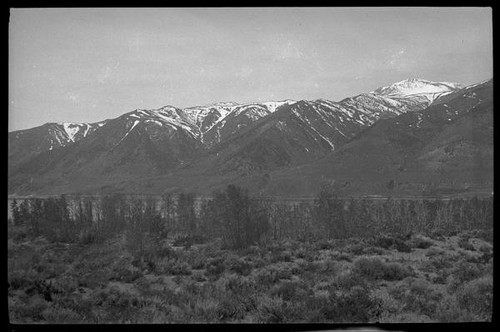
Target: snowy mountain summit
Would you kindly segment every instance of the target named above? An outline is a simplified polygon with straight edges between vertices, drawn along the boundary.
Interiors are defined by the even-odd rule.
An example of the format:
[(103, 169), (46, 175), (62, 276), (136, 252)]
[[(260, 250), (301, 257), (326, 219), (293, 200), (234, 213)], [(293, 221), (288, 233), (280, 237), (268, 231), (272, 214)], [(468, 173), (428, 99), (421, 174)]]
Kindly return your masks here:
[(456, 83), (446, 82), (434, 82), (422, 79), (410, 78), (385, 87), (381, 87), (371, 92), (372, 94), (381, 95), (393, 98), (417, 97), (425, 97), (431, 102), (435, 100), (436, 98), (453, 92), (462, 88), (462, 85)]

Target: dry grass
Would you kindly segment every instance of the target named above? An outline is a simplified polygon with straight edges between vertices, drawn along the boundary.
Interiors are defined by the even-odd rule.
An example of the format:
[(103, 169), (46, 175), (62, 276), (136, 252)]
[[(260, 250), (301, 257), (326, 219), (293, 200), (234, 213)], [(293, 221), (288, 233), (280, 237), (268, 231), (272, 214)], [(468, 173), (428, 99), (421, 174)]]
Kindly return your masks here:
[(237, 251), (223, 250), (217, 241), (189, 246), (170, 247), (166, 245), (141, 261), (128, 252), (120, 236), (101, 244), (51, 244), (43, 238), (28, 240), (21, 229), (10, 229), (8, 245), (8, 299), (10, 320), (14, 323), (208, 323), (230, 322), (253, 323), (333, 322), (416, 322), (491, 321), (492, 301), (492, 247), (485, 234), (466, 233), (448, 237), (431, 238), (416, 234), (404, 239), (387, 235), (364, 240), (325, 241), (317, 243), (291, 241)]

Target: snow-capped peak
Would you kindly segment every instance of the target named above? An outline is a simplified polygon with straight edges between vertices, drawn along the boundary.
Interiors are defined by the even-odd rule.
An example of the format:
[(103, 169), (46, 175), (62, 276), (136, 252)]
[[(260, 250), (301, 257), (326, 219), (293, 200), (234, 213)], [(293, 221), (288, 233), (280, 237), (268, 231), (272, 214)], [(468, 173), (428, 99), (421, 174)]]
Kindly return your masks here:
[(423, 96), (432, 101), (440, 95), (447, 94), (462, 88), (461, 84), (449, 82), (434, 82), (422, 79), (414, 78), (410, 78), (395, 83), (391, 85), (379, 88), (369, 93), (390, 97), (396, 97)]
[(266, 102), (260, 103), (264, 105), (265, 105), (268, 110), (272, 113), (274, 113), (278, 107), (280, 107), (284, 105), (288, 105), (292, 104), (296, 102), (295, 100), (291, 100), (287, 99), (288, 100), (276, 101), (272, 101)]

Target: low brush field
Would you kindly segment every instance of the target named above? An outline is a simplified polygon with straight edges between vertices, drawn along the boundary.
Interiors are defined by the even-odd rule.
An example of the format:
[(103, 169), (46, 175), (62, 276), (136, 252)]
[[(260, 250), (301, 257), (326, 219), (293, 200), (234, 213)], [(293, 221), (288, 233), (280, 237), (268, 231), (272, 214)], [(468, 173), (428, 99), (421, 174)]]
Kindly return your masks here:
[(253, 199), (241, 188), (230, 186), (223, 192), (215, 192), (212, 199), (196, 204), (195, 194), (182, 194), (177, 197), (165, 196), (160, 200), (115, 196), (96, 198), (54, 198), (25, 200), (19, 205), (13, 200), (8, 229), (8, 308), (10, 323), (330, 323), (367, 323), (464, 322), (491, 321), (493, 289), (493, 199), (421, 200), (387, 200), (379, 202), (340, 199), (326, 187), (313, 201), (294, 204)]
[(492, 275), (492, 231), (473, 230), (451, 235), (435, 234), (429, 237), (418, 233), (403, 236), (386, 234), (370, 237), (312, 241), (283, 240), (249, 246), (243, 249), (225, 249), (221, 240), (196, 241), (186, 237), (168, 237), (159, 243), (144, 246), (141, 256), (129, 245), (125, 231), (118, 233), (99, 243), (69, 242), (51, 242), (44, 236), (30, 237), (26, 225), (10, 225), (8, 236), (8, 302), (10, 323), (255, 323), (434, 322), (491, 321), (493, 282)]

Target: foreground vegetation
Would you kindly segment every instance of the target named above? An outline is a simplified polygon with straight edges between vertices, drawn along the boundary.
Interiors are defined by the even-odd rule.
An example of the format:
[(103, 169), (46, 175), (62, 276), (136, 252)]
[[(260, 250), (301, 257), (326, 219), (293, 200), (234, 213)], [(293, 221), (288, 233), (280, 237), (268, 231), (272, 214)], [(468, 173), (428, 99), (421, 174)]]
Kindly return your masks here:
[(492, 273), (492, 201), (426, 202), (388, 202), (376, 205), (358, 201), (343, 202), (327, 191), (321, 191), (313, 205), (292, 206), (280, 204), (269, 205), (253, 200), (242, 189), (230, 187), (196, 208), (193, 195), (165, 197), (162, 206), (150, 200), (126, 200), (121, 196), (106, 197), (97, 202), (86, 198), (69, 202), (65, 197), (49, 200), (33, 200), (13, 207), (13, 222), (9, 224), (8, 244), (9, 316), (12, 323), (206, 323), (377, 322), (446, 322), (491, 320), (493, 288)]

